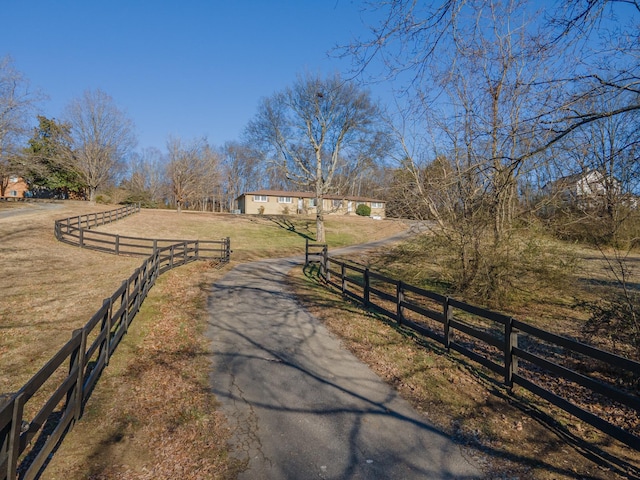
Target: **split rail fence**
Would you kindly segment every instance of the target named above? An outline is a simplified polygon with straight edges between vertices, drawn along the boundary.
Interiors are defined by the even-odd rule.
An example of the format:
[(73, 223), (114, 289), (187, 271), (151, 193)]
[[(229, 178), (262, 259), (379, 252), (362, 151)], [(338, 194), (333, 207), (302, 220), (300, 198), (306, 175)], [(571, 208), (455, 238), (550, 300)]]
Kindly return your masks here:
[[(640, 438), (638, 428), (638, 416), (640, 412), (640, 363), (530, 325), (503, 314), (468, 304), (440, 294), (377, 273), (362, 265), (330, 257), (327, 246), (307, 243), (305, 263), (320, 263), (320, 275), (327, 284), (336, 288), (346, 296), (402, 326), (441, 343), (447, 351), (453, 350), (480, 364), (499, 375), (504, 385), (509, 388), (518, 385), (634, 449), (640, 452)], [(576, 398), (589, 398), (593, 410), (577, 405)]]
[(90, 228), (119, 220), (140, 211), (139, 205), (131, 205), (114, 210), (55, 221), (55, 234), (60, 241), (82, 247), (118, 254), (147, 255), (142, 263), (101, 306), (83, 327), (74, 331), (70, 339), (23, 387), (0, 403), (0, 479), (35, 479), (46, 464), (48, 457), (68, 431), (80, 417), (93, 388), (157, 278), (163, 272), (199, 259), (214, 259), (222, 263), (229, 261), (231, 251), (229, 238), (218, 241), (151, 240), (92, 232)]

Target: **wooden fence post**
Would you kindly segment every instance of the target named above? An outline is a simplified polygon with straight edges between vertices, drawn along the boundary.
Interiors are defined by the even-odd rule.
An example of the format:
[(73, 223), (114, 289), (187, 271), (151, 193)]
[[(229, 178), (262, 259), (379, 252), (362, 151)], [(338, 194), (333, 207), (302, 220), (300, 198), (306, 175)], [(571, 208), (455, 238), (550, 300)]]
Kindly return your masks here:
[(365, 266), (364, 279), (364, 284), (363, 301), (365, 306), (369, 306), (370, 302), (370, 277), (369, 268)]
[(11, 430), (9, 436), (7, 467), (7, 473), (12, 476), (11, 478), (17, 478), (18, 461), (20, 450), (20, 436), (22, 427), (22, 423), (24, 403), (24, 393), (20, 393), (17, 397), (13, 399), (13, 406)]
[(84, 246), (84, 238), (83, 229), (79, 229), (79, 244), (80, 248), (83, 248)]
[(307, 267), (309, 263), (309, 240), (307, 237), (305, 240), (305, 261), (304, 266)]
[(196, 240), (195, 243), (195, 259), (198, 260), (200, 259), (199, 250), (199, 240)]
[(120, 237), (117, 233), (115, 236), (115, 254), (118, 255), (120, 254)]
[(102, 327), (106, 329), (105, 336), (105, 367), (109, 364), (111, 344), (112, 315), (112, 303), (111, 298), (103, 300), (103, 305), (107, 303), (110, 305), (107, 309), (106, 316), (103, 320)]
[(443, 309), (444, 331), (444, 346), (448, 352), (450, 350), (451, 336), (450, 322), (453, 317), (453, 311), (449, 303), (449, 297), (445, 297), (443, 304)]
[(132, 314), (132, 319), (136, 315), (139, 310), (141, 303), (141, 288), (140, 275), (141, 271), (138, 267), (135, 272), (136, 277), (134, 281), (135, 298), (134, 307)]
[(184, 241), (183, 244), (183, 260), (182, 264), (186, 264), (188, 261), (188, 252), (187, 241)]
[(513, 354), (513, 349), (518, 346), (518, 334), (513, 328), (513, 318), (509, 317), (508, 321), (505, 323), (504, 352), (505, 378), (505, 384), (509, 389), (513, 389), (513, 375), (517, 373), (518, 367), (518, 360)]
[(323, 247), (322, 255), (323, 257), (323, 265), (324, 275), (325, 281), (329, 282), (331, 279), (329, 270), (330, 268), (328, 253), (328, 246), (325, 244)]
[(70, 357), (69, 371), (71, 372), (76, 365), (78, 369), (76, 377), (75, 385), (67, 399), (67, 408), (73, 408), (74, 414), (74, 421), (79, 421), (81, 414), (84, 395), (84, 375), (86, 344), (87, 335), (85, 329), (81, 328), (74, 331), (71, 338), (81, 335), (80, 345), (75, 349)]
[(396, 311), (397, 321), (398, 325), (402, 325), (403, 321), (403, 308), (402, 304), (404, 300), (403, 282), (399, 280), (397, 283), (396, 296)]
[(346, 291), (346, 279), (345, 264), (343, 261), (341, 264), (341, 286), (342, 294), (344, 295)]
[(129, 297), (129, 292), (128, 283), (125, 279), (122, 283), (124, 290), (120, 298), (120, 307), (125, 306), (124, 313), (125, 332), (127, 332), (130, 321), (128, 313)]

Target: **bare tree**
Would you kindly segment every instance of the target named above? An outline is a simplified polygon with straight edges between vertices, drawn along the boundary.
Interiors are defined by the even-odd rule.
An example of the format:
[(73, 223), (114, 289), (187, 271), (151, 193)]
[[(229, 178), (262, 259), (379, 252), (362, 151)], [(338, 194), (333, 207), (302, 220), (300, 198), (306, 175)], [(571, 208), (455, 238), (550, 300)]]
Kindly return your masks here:
[(71, 128), (71, 148), (68, 153), (66, 161), (73, 166), (88, 187), (90, 201), (94, 202), (96, 197), (96, 190), (113, 180), (115, 176), (123, 170), (125, 157), (130, 153), (136, 142), (133, 124), (123, 111), (118, 108), (111, 97), (100, 90), (86, 91), (81, 98), (75, 100), (67, 107), (66, 120)]
[(234, 142), (229, 142), (224, 147), (222, 153), (222, 166), (224, 190), (226, 198), (225, 204), (229, 210), (233, 210), (235, 199), (242, 193), (260, 188), (260, 184), (266, 167), (262, 162), (260, 154), (245, 144)]
[(131, 198), (135, 201), (140, 201), (153, 206), (157, 205), (162, 199), (163, 195), (166, 190), (166, 168), (167, 160), (165, 155), (161, 151), (156, 148), (151, 147), (132, 155), (129, 162), (129, 178), (125, 182), (130, 193)]
[(198, 204), (205, 210), (208, 202), (212, 200), (214, 191), (219, 180), (219, 157), (203, 138), (186, 143), (177, 138), (172, 138), (167, 142), (168, 155), (167, 176), (178, 213), (189, 206)]
[(325, 241), (323, 200), (326, 193), (337, 192), (345, 185), (338, 185), (339, 173), (351, 165), (360, 164), (364, 152), (369, 153), (381, 130), (380, 121), (381, 115), (378, 107), (371, 99), (369, 93), (335, 75), (326, 79), (309, 76), (299, 78), (293, 86), (264, 100), (260, 106), (257, 115), (249, 124), (247, 130), (249, 138), (262, 147), (268, 157), (278, 164), (289, 180), (300, 187), (312, 187), (316, 196), (316, 241)]
[(42, 96), (31, 91), (28, 82), (20, 72), (16, 70), (10, 57), (0, 58), (0, 196), (4, 196), (9, 179), (11, 175), (22, 174), (21, 164), (16, 160), (20, 153), (20, 145), (22, 139), (29, 129), (28, 121), (34, 105)]
[[(538, 124), (542, 140), (531, 145), (520, 154), (528, 157), (540, 153), (584, 125), (602, 118), (640, 110), (640, 5), (637, 1), (619, 0), (570, 0), (550, 6), (524, 0), (497, 2), (493, 0), (449, 0), (442, 2), (417, 2), (410, 0), (394, 0), (387, 2), (369, 2), (368, 7), (384, 17), (381, 23), (371, 26), (371, 37), (355, 41), (344, 49), (343, 54), (351, 56), (359, 72), (376, 71), (368, 68), (377, 61), (382, 65), (382, 78), (403, 81), (399, 89), (414, 99), (417, 114), (423, 106), (438, 101), (438, 89), (428, 92), (424, 87), (435, 87), (433, 68), (456, 66), (457, 56), (452, 59), (448, 52), (459, 52), (454, 46), (462, 40), (485, 36), (492, 23), (477, 23), (478, 13), (488, 19), (491, 12), (508, 9), (514, 13), (508, 25), (511, 30), (505, 40), (524, 27), (545, 57), (545, 72), (534, 83), (517, 85), (532, 87), (545, 86), (547, 91), (555, 93), (540, 104)], [(628, 91), (627, 103), (612, 109), (580, 109), (584, 99), (599, 97), (609, 99)], [(599, 102), (602, 108), (607, 102)]]

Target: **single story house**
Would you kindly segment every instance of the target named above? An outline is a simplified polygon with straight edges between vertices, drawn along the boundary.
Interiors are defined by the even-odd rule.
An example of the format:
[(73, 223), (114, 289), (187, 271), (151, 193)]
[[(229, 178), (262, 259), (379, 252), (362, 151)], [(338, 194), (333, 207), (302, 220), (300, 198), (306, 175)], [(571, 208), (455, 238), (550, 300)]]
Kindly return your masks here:
[[(274, 215), (316, 214), (316, 193), (269, 190), (260, 190), (242, 194), (236, 200), (238, 213)], [(326, 194), (323, 199), (323, 209), (326, 214), (356, 214), (357, 205), (364, 204), (370, 207), (372, 217), (385, 218), (385, 202), (381, 200), (357, 196), (339, 195), (332, 195)]]

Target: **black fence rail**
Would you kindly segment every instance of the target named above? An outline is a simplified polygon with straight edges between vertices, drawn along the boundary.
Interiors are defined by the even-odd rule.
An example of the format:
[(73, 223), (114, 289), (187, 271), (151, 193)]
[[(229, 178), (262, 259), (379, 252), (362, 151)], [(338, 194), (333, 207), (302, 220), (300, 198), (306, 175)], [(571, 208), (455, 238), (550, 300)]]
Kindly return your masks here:
[(230, 241), (229, 237), (219, 240), (188, 240), (143, 238), (126, 236), (96, 231), (92, 228), (113, 222), (140, 211), (139, 205), (133, 205), (106, 212), (94, 213), (56, 221), (54, 228), (56, 237), (59, 241), (88, 249), (119, 255), (146, 256), (152, 255), (156, 250), (171, 247), (176, 251), (182, 248), (185, 256), (197, 260), (219, 260), (226, 263), (230, 258)]
[[(329, 257), (326, 245), (307, 244), (306, 262), (320, 262), (320, 274), (326, 283), (341, 291), (343, 295), (413, 331), (439, 342), (448, 350), (454, 350), (498, 374), (504, 385), (510, 388), (518, 385), (634, 449), (640, 452), (640, 434), (637, 425), (629, 424), (628, 419), (637, 419), (640, 411), (640, 363), (524, 323), (509, 316), (462, 302), (371, 271), (366, 266)], [(614, 405), (615, 414), (602, 415), (607, 409), (603, 405)], [(590, 405), (572, 400), (581, 396), (590, 398)], [(626, 379), (626, 387), (619, 386), (619, 379)]]
[[(203, 258), (215, 258), (222, 263), (230, 261), (230, 242), (228, 237), (215, 248), (204, 250), (209, 254), (202, 256), (201, 241), (179, 241), (165, 246), (161, 240), (154, 244), (150, 254), (134, 272), (110, 297), (105, 299), (98, 310), (83, 327), (73, 332), (70, 339), (24, 386), (4, 400), (0, 399), (0, 480), (37, 478), (48, 457), (66, 433), (82, 415), (83, 407), (99, 377), (130, 325), (151, 288), (160, 274), (178, 266)], [(88, 233), (88, 228), (115, 221), (139, 210), (127, 207), (104, 215), (92, 214), (56, 222), (56, 236), (65, 235), (66, 242), (78, 245), (71, 238), (81, 239), (81, 232)], [(115, 254), (116, 236), (110, 235), (112, 243), (105, 242), (103, 250)], [(217, 257), (211, 252), (217, 252)]]

